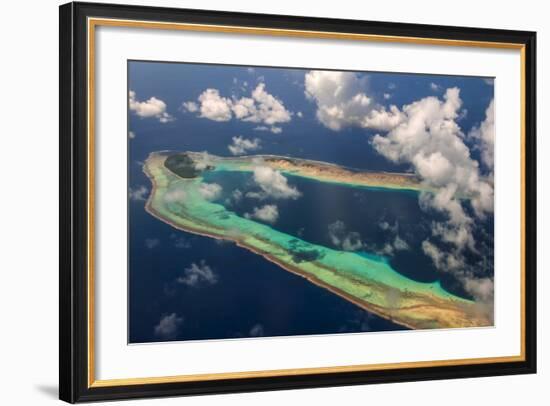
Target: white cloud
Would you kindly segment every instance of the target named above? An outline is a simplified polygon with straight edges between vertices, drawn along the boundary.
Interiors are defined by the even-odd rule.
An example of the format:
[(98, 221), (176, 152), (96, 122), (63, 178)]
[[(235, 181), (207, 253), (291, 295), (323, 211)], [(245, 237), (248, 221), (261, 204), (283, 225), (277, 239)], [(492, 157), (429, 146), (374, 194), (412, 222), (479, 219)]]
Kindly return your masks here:
[(492, 171), (494, 164), (494, 145), (495, 135), (494, 112), (494, 100), (491, 100), (485, 114), (486, 114), (484, 121), (479, 126), (474, 128), (469, 134), (470, 137), (480, 141), (481, 157), (483, 162), (487, 167), (488, 169)]
[(134, 139), (135, 137), (135, 133), (133, 131), (129, 131), (128, 134), (128, 135), (130, 139)]
[(281, 127), (273, 126), (270, 127), (266, 126), (257, 126), (253, 128), (253, 130), (258, 131), (269, 131), (275, 134), (278, 134), (282, 132), (282, 128)]
[(363, 128), (370, 128), (384, 130), (389, 130), (403, 121), (404, 116), (396, 106), (390, 106), (389, 110), (375, 102), (367, 93), (367, 79), (351, 72), (310, 71), (305, 76), (305, 96), (317, 103), (317, 118), (323, 125), (337, 132), (347, 126), (355, 126)]
[(207, 150), (202, 152), (197, 156), (196, 154), (193, 158), (194, 164), (195, 169), (199, 170), (203, 170), (207, 168), (213, 164), (212, 161), (212, 157), (208, 154)]
[(297, 117), (302, 118), (303, 117), (303, 113), (300, 111), (299, 111), (296, 113)]
[(222, 188), (219, 184), (213, 183), (201, 183), (198, 190), (200, 194), (204, 199), (209, 200), (216, 200), (220, 196), (222, 192)]
[(235, 202), (239, 202), (242, 198), (243, 197), (243, 193), (238, 189), (235, 189), (232, 193), (232, 198)]
[(278, 207), (275, 205), (265, 205), (259, 208), (255, 207), (252, 213), (246, 213), (243, 215), (247, 218), (253, 218), (261, 220), (272, 224), (276, 222), (279, 216)]
[(180, 204), (184, 202), (186, 198), (186, 193), (184, 189), (180, 188), (179, 188), (175, 185), (167, 191), (164, 195), (164, 201), (169, 204), (174, 203), (180, 203)]
[(389, 106), (389, 110), (384, 107), (379, 107), (375, 109), (370, 110), (368, 114), (364, 117), (360, 123), (361, 126), (365, 128), (379, 129), (380, 130), (387, 131), (392, 129), (400, 124), (405, 120), (405, 115), (394, 105)]
[(465, 277), (463, 279), (463, 283), (466, 290), (475, 298), (483, 302), (492, 302), (494, 294), (494, 281), (490, 278), (486, 277), (482, 278)]
[[(493, 189), (492, 182), (481, 174), (478, 162), (471, 157), (469, 149), (464, 142), (465, 136), (457, 122), (462, 114), (459, 88), (451, 88), (446, 90), (442, 100), (432, 96), (421, 99), (394, 111), (394, 115), (401, 117), (396, 124), (387, 126), (387, 134), (383, 135), (377, 134), (372, 140), (373, 147), (386, 158), (396, 163), (408, 163), (423, 183), (436, 192), (422, 192), (419, 196), (419, 204), (424, 211), (435, 210), (447, 215), (448, 221), (432, 221), (431, 226), (432, 236), (421, 243), (423, 251), (430, 258), (436, 268), (442, 271), (451, 272), (462, 282), (467, 290), (479, 283), (479, 276), (464, 277), (471, 271), (466, 256), (466, 251), (481, 255), (474, 239), (474, 230), (477, 222), (472, 216), (482, 219), (493, 210)], [(472, 138), (481, 140), (482, 155), (487, 162), (491, 161), (489, 154), (493, 150), (494, 132), (492, 125), (492, 106), (488, 107), (486, 120), (470, 134)], [(473, 215), (463, 207), (467, 201), (473, 209)], [(442, 241), (442, 245), (436, 245), (434, 240)], [(466, 281), (471, 279), (467, 288)]]
[(393, 256), (397, 251), (401, 251), (410, 250), (409, 244), (403, 239), (398, 235), (399, 225), (397, 221), (392, 225), (386, 221), (380, 221), (378, 224), (379, 228), (386, 232), (390, 235), (392, 239), (385, 243), (381, 248), (375, 245), (367, 245), (366, 248), (380, 255)]
[(198, 98), (200, 105), (200, 117), (206, 118), (215, 121), (222, 122), (231, 120), (232, 116), (231, 105), (231, 100), (220, 96), (219, 91), (216, 89), (208, 88)]
[(317, 117), (320, 122), (330, 129), (337, 131), (348, 125), (358, 125), (366, 114), (372, 109), (373, 101), (365, 94), (366, 80), (351, 72), (319, 71), (310, 71), (305, 76), (305, 93), (306, 97), (316, 102), (317, 106)]
[(384, 92), (383, 97), (385, 100), (389, 100), (391, 98), (391, 94), (387, 93), (385, 93)]
[(213, 271), (211, 267), (207, 265), (205, 261), (201, 260), (199, 264), (193, 263), (187, 268), (184, 270), (184, 274), (176, 279), (177, 282), (191, 287), (195, 287), (202, 283), (210, 284), (214, 284), (218, 282), (218, 278), (217, 274)]
[(278, 199), (297, 199), (302, 195), (297, 188), (289, 185), (286, 177), (282, 175), (280, 171), (275, 170), (268, 166), (258, 165), (254, 167), (253, 179), (257, 185), (261, 188), (262, 192), (261, 194), (254, 194), (248, 193), (247, 196), (252, 197), (266, 198), (270, 197)]
[(149, 190), (148, 188), (142, 185), (139, 186), (139, 187), (135, 189), (130, 187), (129, 190), (129, 199), (133, 201), (145, 201), (147, 197)]
[[(481, 304), (492, 304), (494, 295), (494, 283), (492, 277), (474, 275), (472, 268), (467, 265), (464, 257), (460, 251), (447, 251), (440, 249), (428, 240), (424, 240), (422, 244), (423, 252), (432, 259), (435, 267), (440, 270), (446, 272), (451, 272), (462, 284), (465, 290), (469, 293)], [(492, 310), (487, 309), (487, 313), (492, 313)]]
[(436, 195), (425, 195), (425, 201), (438, 209), (449, 212), (455, 224), (466, 218), (463, 210), (459, 209), (460, 202), (454, 201), (458, 197), (469, 196), (476, 213), (480, 216), (493, 210), (493, 190), (489, 182), (480, 175), (477, 161), (472, 159), (468, 148), (463, 141), (464, 137), (456, 121), (462, 103), (458, 88), (451, 88), (446, 91), (443, 102), (435, 97), (428, 97), (404, 106), (402, 111), (403, 119), (401, 123), (392, 129), (384, 136), (377, 134), (372, 141), (372, 145), (380, 154), (397, 163), (410, 163), (423, 182), (439, 190)]
[(397, 233), (398, 229), (398, 224), (396, 221), (392, 226), (389, 222), (385, 221), (380, 221), (378, 224), (379, 228), (385, 231), (389, 231), (393, 233)]
[(233, 155), (240, 155), (244, 154), (249, 151), (254, 151), (260, 149), (260, 141), (258, 138), (252, 139), (254, 140), (247, 139), (241, 136), (232, 137), (232, 144), (227, 147)]
[(242, 199), (244, 195), (242, 191), (239, 189), (235, 189), (231, 194), (231, 196), (225, 199), (225, 204), (230, 205), (236, 204), (240, 202)]
[(189, 102), (183, 102), (182, 104), (182, 108), (186, 111), (193, 113), (198, 111), (199, 109), (199, 107), (197, 103), (192, 101), (187, 101)]
[(393, 244), (394, 248), (399, 251), (408, 250), (410, 249), (410, 247), (408, 243), (397, 235), (396, 234)]
[(352, 231), (348, 231), (343, 221), (337, 220), (337, 221), (328, 225), (328, 233), (332, 244), (346, 251), (355, 251), (361, 249), (363, 245), (360, 234), (356, 232)]
[(431, 82), (430, 85), (430, 89), (435, 92), (439, 91), (441, 88), (442, 87), (433, 82)]
[(464, 282), (463, 278), (467, 271), (467, 263), (463, 252), (459, 249), (441, 249), (427, 239), (422, 242), (422, 249), (425, 254), (432, 259), (433, 264), (438, 270), (451, 273), (459, 279), (457, 280)]
[(248, 98), (242, 98), (233, 102), (233, 108), (236, 118), (240, 119), (244, 121), (259, 122), (269, 125), (273, 125), (279, 123), (284, 123), (291, 120), (291, 116), (290, 112), (286, 110), (283, 103), (265, 90), (265, 83), (259, 83), (256, 88), (251, 92), (252, 99)]
[(422, 248), (424, 253), (432, 259), (432, 261), (437, 269), (442, 269), (444, 266), (445, 254), (438, 249), (434, 244), (427, 240), (422, 241)]
[(154, 96), (145, 101), (138, 101), (136, 98), (136, 93), (133, 91), (129, 91), (129, 106), (130, 110), (140, 117), (145, 118), (157, 118), (161, 123), (165, 123), (175, 120), (172, 116), (166, 112), (167, 106), (165, 102), (155, 97)]
[(145, 241), (145, 245), (147, 249), (153, 249), (160, 245), (160, 240), (156, 238), (146, 238)]
[(232, 98), (232, 99), (221, 96), (219, 90), (211, 88), (205, 90), (198, 98), (199, 105), (192, 101), (183, 102), (183, 107), (188, 111), (193, 112), (200, 111), (199, 116), (208, 119), (221, 122), (230, 120), (233, 118), (246, 122), (261, 123), (272, 127), (272, 132), (279, 132), (282, 130), (278, 127), (274, 127), (275, 124), (287, 122), (291, 120), (291, 113), (285, 107), (282, 101), (269, 93), (265, 89), (265, 83), (261, 82), (250, 92), (250, 97)]
[[(348, 126), (376, 129), (387, 133), (374, 135), (371, 143), (375, 150), (393, 162), (410, 164), (414, 172), (428, 188), (437, 192), (421, 193), (420, 198), (421, 207), (425, 210), (433, 209), (447, 214), (450, 221), (432, 224), (432, 236), (455, 247), (451, 252), (441, 253), (431, 248), (436, 246), (424, 244), (424, 250), (440, 267), (457, 268), (464, 263), (463, 250), (467, 249), (476, 252), (473, 230), (475, 223), (463, 206), (463, 202), (469, 201), (477, 217), (482, 218), (493, 211), (493, 189), (491, 180), (480, 173), (478, 162), (471, 157), (469, 149), (464, 142), (465, 137), (457, 123), (464, 113), (458, 87), (447, 89), (442, 100), (433, 96), (424, 98), (399, 108), (394, 105), (387, 107), (376, 104), (367, 93), (366, 81), (353, 73), (311, 71), (306, 74), (305, 81), (306, 96), (317, 103), (317, 117), (322, 124), (336, 131)], [(485, 121), (471, 134), (472, 138), (480, 138), (483, 162), (492, 169), (492, 153), (494, 145), (493, 105), (487, 109)], [(396, 235), (394, 242), (386, 244), (382, 251), (389, 253), (406, 246)], [(434, 90), (443, 90), (435, 83), (430, 87)]]
[(171, 314), (163, 316), (155, 327), (154, 330), (156, 336), (166, 339), (168, 339), (176, 337), (181, 324), (183, 323), (183, 318), (179, 317), (176, 313), (171, 313)]

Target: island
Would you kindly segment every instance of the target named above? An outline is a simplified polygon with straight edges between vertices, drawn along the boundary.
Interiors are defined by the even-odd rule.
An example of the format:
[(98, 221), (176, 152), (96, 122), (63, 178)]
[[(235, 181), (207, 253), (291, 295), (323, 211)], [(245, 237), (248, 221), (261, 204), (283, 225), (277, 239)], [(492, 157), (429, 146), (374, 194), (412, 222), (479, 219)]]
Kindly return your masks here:
[(178, 229), (203, 236), (230, 241), (271, 261), (287, 271), (296, 274), (362, 308), (403, 326), (414, 329), (492, 326), (492, 319), (482, 305), (447, 291), (438, 282), (428, 283), (419, 282), (402, 275), (391, 266), (385, 257), (367, 253), (343, 251), (315, 244), (277, 230), (269, 225), (237, 214), (223, 205), (205, 198), (201, 192), (204, 174), (211, 171), (252, 172), (257, 165), (268, 166), (289, 177), (304, 177), (315, 181), (336, 183), (348, 187), (363, 187), (377, 190), (389, 189), (419, 192), (429, 190), (412, 174), (360, 171), (324, 162), (268, 155), (232, 157), (219, 157), (191, 151), (181, 152), (162, 151), (151, 153), (144, 164), (143, 169), (153, 185), (145, 209), (152, 215)]

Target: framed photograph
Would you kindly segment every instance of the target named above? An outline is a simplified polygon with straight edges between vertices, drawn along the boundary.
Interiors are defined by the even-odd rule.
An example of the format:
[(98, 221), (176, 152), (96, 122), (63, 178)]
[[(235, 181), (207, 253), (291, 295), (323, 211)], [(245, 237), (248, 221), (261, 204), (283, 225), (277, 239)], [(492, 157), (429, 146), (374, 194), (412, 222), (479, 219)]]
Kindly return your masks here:
[(536, 372), (536, 297), (535, 32), (531, 32), (82, 3), (60, 6), (60, 399), (69, 402), (282, 389), (529, 373)]

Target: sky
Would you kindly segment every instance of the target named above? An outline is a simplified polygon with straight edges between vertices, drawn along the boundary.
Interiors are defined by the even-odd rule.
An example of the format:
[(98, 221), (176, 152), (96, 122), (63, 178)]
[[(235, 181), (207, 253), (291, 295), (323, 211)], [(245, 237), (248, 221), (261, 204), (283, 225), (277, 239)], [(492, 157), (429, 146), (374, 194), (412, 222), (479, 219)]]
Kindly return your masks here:
[[(428, 224), (429, 232), (419, 246), (421, 253), (439, 272), (451, 274), (468, 294), (484, 303), (493, 303), (493, 272), (481, 270), (474, 259), (492, 254), (493, 183), (495, 130), (494, 125), (493, 78), (373, 72), (352, 72), (176, 63), (132, 61), (128, 63), (130, 174), (130, 201), (144, 201), (150, 188), (141, 176), (131, 174), (153, 150), (194, 150), (222, 156), (272, 154), (326, 161), (362, 170), (409, 172), (438, 192), (419, 194), (418, 205), (423, 212), (434, 213), (437, 219)], [(280, 173), (255, 173), (257, 184), (264, 190), (290, 192), (286, 199), (295, 199), (298, 194)], [(184, 273), (182, 281), (195, 282), (214, 280), (215, 274), (206, 262), (192, 263)], [(344, 224), (333, 224), (334, 242), (365, 248), (365, 244)], [(271, 203), (251, 208), (249, 215), (264, 222), (275, 223), (279, 215), (278, 204)], [(408, 244), (395, 234), (388, 250), (396, 250)], [(170, 313), (164, 316), (168, 325), (178, 325), (178, 315)], [(211, 193), (221, 192), (212, 186)], [(159, 323), (160, 332), (167, 327)]]

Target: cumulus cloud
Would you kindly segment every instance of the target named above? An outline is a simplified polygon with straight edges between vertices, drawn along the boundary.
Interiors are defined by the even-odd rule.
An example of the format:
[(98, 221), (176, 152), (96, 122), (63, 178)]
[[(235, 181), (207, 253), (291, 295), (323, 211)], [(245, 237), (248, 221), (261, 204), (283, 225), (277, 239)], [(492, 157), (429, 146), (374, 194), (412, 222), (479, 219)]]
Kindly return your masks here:
[(204, 151), (199, 154), (193, 157), (193, 160), (195, 169), (200, 170), (202, 171), (210, 166), (213, 166), (212, 158), (208, 152)]
[(167, 106), (165, 102), (155, 97), (154, 96), (145, 101), (138, 101), (136, 97), (136, 93), (130, 89), (129, 94), (129, 106), (130, 110), (134, 112), (138, 116), (144, 118), (157, 118), (161, 123), (165, 123), (175, 120), (172, 116), (166, 112)]
[(168, 339), (175, 338), (177, 335), (180, 327), (183, 322), (183, 318), (178, 316), (175, 312), (161, 317), (159, 322), (154, 328), (155, 335), (159, 337), (164, 339)]
[(243, 193), (238, 189), (235, 189), (232, 193), (232, 198), (235, 202), (239, 202), (242, 198), (243, 197)]
[(393, 245), (395, 249), (396, 250), (400, 251), (405, 250), (409, 250), (410, 248), (409, 244), (404, 240), (397, 235), (394, 240)]
[(210, 120), (222, 122), (232, 120), (231, 100), (228, 98), (222, 97), (217, 89), (208, 88), (197, 98), (200, 103), (200, 117), (210, 119)]
[(130, 139), (134, 139), (135, 137), (135, 133), (133, 131), (129, 131), (128, 134), (128, 135)]
[(183, 102), (182, 104), (182, 108), (185, 112), (186, 111), (193, 113), (197, 112), (199, 109), (197, 102), (189, 101), (187, 102)]
[(179, 249), (188, 249), (192, 247), (191, 243), (187, 238), (180, 236), (177, 235), (173, 233), (170, 235), (170, 239), (173, 241), (174, 247), (175, 247)]
[(357, 74), (350, 72), (318, 71), (310, 71), (305, 76), (305, 94), (307, 98), (316, 102), (317, 106), (317, 117), (320, 122), (330, 129), (337, 131), (348, 125), (359, 124), (363, 118), (372, 108), (373, 101), (365, 94), (366, 78), (360, 78)]
[(363, 242), (361, 241), (361, 237), (359, 233), (354, 231), (348, 231), (346, 226), (344, 222), (338, 220), (328, 225), (328, 233), (331, 243), (337, 247), (341, 248), (346, 251), (353, 251), (360, 250), (363, 246)]
[(452, 223), (466, 222), (466, 215), (460, 207), (460, 202), (456, 201), (457, 196), (469, 197), (476, 213), (480, 216), (493, 210), (493, 192), (491, 184), (480, 176), (478, 163), (470, 155), (470, 151), (463, 141), (464, 135), (456, 122), (462, 102), (460, 98), (458, 88), (451, 88), (446, 91), (443, 102), (435, 97), (428, 97), (404, 106), (401, 113), (404, 117), (400, 124), (391, 129), (385, 136), (378, 134), (372, 140), (373, 147), (386, 158), (397, 163), (409, 163), (425, 183), (439, 190), (435, 195), (424, 196), (425, 202), (436, 208), (450, 212)]
[(140, 187), (134, 188), (129, 187), (129, 199), (133, 201), (146, 201), (149, 190), (148, 188), (142, 185), (138, 186)]
[(396, 252), (401, 251), (410, 250), (410, 246), (404, 239), (399, 236), (399, 226), (398, 222), (391, 224), (386, 221), (378, 221), (378, 227), (382, 230), (389, 234), (388, 241), (383, 245), (381, 247), (373, 244), (367, 246), (368, 249), (380, 255), (393, 256)]
[[(451, 248), (442, 252), (432, 241), (426, 240), (422, 248), (439, 269), (464, 269), (466, 250), (479, 254), (473, 234), (476, 223), (470, 211), (465, 209), (464, 204), (470, 203), (474, 216), (481, 219), (493, 211), (493, 192), (492, 179), (481, 174), (478, 162), (470, 156), (470, 150), (464, 141), (466, 137), (457, 123), (465, 113), (458, 88), (446, 89), (442, 100), (433, 96), (418, 100), (401, 108), (392, 105), (388, 107), (378, 104), (368, 95), (366, 79), (349, 72), (332, 72), (310, 71), (305, 76), (305, 95), (317, 104), (317, 119), (328, 128), (337, 131), (347, 126), (375, 129), (386, 133), (375, 135), (370, 143), (376, 151), (391, 161), (400, 164), (408, 164), (430, 191), (420, 194), (419, 202), (423, 210), (435, 210), (448, 215), (448, 221), (431, 223), (432, 239), (438, 239)], [(494, 108), (492, 103), (487, 110), (485, 121), (471, 132), (470, 139), (480, 139), (483, 164), (492, 169), (494, 142)], [(379, 250), (388, 255), (409, 245), (396, 234), (391, 242)], [(430, 87), (435, 91), (442, 91), (442, 87), (434, 83)], [(343, 239), (336, 234), (336, 238), (333, 242), (341, 244)], [(340, 231), (337, 224), (333, 231)]]
[(282, 132), (282, 128), (281, 127), (273, 126), (270, 127), (266, 126), (257, 126), (253, 128), (253, 130), (258, 131), (269, 131), (275, 134), (278, 134)]
[(270, 126), (273, 132), (280, 132), (280, 127), (276, 127), (275, 124), (290, 122), (292, 113), (286, 109), (282, 101), (266, 91), (266, 85), (262, 82), (257, 85), (251, 92), (249, 97), (233, 98), (225, 97), (221, 96), (219, 90), (212, 88), (206, 89), (198, 98), (198, 103), (191, 101), (184, 102), (182, 106), (186, 111), (193, 112), (199, 112), (199, 117), (221, 122), (230, 120), (233, 118), (246, 122), (259, 123)]
[(433, 82), (431, 82), (430, 85), (430, 89), (435, 92), (439, 92), (437, 91), (441, 90), (441, 86)]
[(222, 192), (222, 188), (219, 184), (213, 183), (201, 183), (198, 190), (200, 194), (204, 199), (212, 201), (212, 200), (216, 200), (220, 196)]
[(423, 251), (427, 256), (431, 258), (436, 268), (443, 271), (452, 273), (462, 285), (466, 291), (470, 294), (480, 303), (485, 304), (489, 304), (493, 302), (494, 292), (494, 282), (492, 278), (483, 275), (479, 275), (479, 269), (474, 269), (466, 264), (463, 255), (458, 251), (440, 249), (435, 244), (425, 239), (422, 244)]
[(147, 249), (151, 249), (155, 248), (160, 245), (160, 240), (156, 238), (146, 238), (144, 243)]
[[(305, 76), (305, 94), (308, 99), (315, 101), (317, 108), (316, 114), (319, 121), (328, 128), (338, 131), (347, 126), (353, 126), (384, 130), (388, 130), (401, 123), (406, 118), (397, 107), (392, 105), (387, 109), (374, 101), (367, 93), (367, 78), (358, 76), (355, 72), (310, 71)], [(386, 93), (385, 99), (392, 97)]]
[(379, 107), (375, 109), (370, 110), (368, 114), (363, 119), (360, 123), (361, 127), (376, 129), (386, 131), (392, 129), (400, 124), (405, 120), (405, 116), (395, 105), (391, 105), (388, 109), (384, 107)]
[(422, 243), (422, 249), (425, 254), (432, 259), (432, 261), (437, 269), (448, 268), (447, 260), (447, 256), (436, 247), (433, 243), (428, 240), (424, 240)]
[(284, 123), (291, 120), (291, 114), (284, 106), (283, 102), (267, 92), (265, 89), (265, 83), (259, 83), (256, 88), (252, 91), (252, 105), (249, 98), (242, 98), (234, 102), (234, 112), (236, 117), (245, 121), (260, 122), (270, 126), (279, 123)]
[[(466, 259), (466, 252), (481, 255), (474, 238), (476, 223), (474, 216), (481, 219), (493, 211), (493, 189), (492, 182), (481, 174), (478, 162), (471, 157), (470, 152), (464, 141), (466, 137), (457, 123), (461, 113), (462, 102), (458, 88), (448, 88), (442, 100), (433, 96), (424, 98), (405, 106), (397, 113), (403, 116), (398, 124), (389, 128), (387, 134), (383, 135), (378, 134), (373, 137), (372, 144), (376, 151), (395, 163), (408, 163), (424, 184), (432, 191), (419, 194), (420, 207), (426, 211), (433, 210), (446, 214), (448, 221), (432, 221), (431, 226), (431, 237), (423, 241), (422, 250), (430, 258), (437, 269), (447, 272), (452, 272), (469, 292), (478, 282), (479, 276), (473, 275)], [(486, 122), (472, 132), (471, 137), (482, 139), (482, 133), (491, 134), (491, 106), (487, 112)], [(464, 204), (469, 200), (473, 213), (466, 210)], [(441, 241), (444, 245), (436, 244), (435, 240)]]
[(462, 278), (465, 289), (474, 297), (482, 302), (492, 302), (494, 294), (494, 283), (493, 279), (486, 277), (482, 278), (478, 278), (465, 276), (466, 277)]
[[(233, 190), (230, 196), (225, 199), (225, 204), (229, 205), (238, 204), (242, 199), (244, 195), (242, 191), (240, 189), (236, 189), (234, 190)], [(216, 240), (219, 241), (221, 240)]]
[(378, 223), (379, 228), (385, 231), (390, 231), (396, 233), (398, 229), (398, 224), (396, 221), (393, 225), (388, 222), (388, 221), (383, 220)]
[(174, 203), (184, 203), (184, 202), (186, 198), (186, 193), (184, 189), (180, 188), (176, 185), (170, 188), (164, 195), (164, 199), (165, 203), (171, 204)]
[(244, 154), (249, 151), (253, 151), (257, 150), (261, 148), (260, 143), (261, 145), (260, 139), (256, 138), (252, 140), (251, 139), (247, 139), (241, 136), (232, 137), (232, 143), (228, 147), (229, 151), (234, 155), (240, 155)]
[(277, 221), (279, 216), (278, 207), (275, 205), (265, 205), (259, 208), (255, 207), (252, 213), (246, 213), (243, 215), (247, 218), (253, 218), (269, 223), (273, 224)]
[(302, 195), (296, 187), (289, 185), (287, 179), (281, 172), (270, 167), (259, 164), (254, 167), (253, 178), (254, 182), (260, 187), (261, 192), (251, 192), (247, 193), (247, 197), (253, 197), (261, 199), (264, 199), (269, 197), (277, 199), (297, 199)]
[(198, 287), (201, 283), (213, 285), (218, 282), (218, 278), (217, 274), (213, 271), (211, 267), (207, 265), (205, 261), (201, 260), (199, 264), (193, 263), (187, 268), (185, 268), (183, 275), (176, 279), (177, 282), (191, 287)]
[(469, 137), (480, 142), (481, 157), (483, 162), (490, 171), (492, 171), (494, 164), (494, 146), (495, 134), (494, 111), (494, 100), (491, 100), (485, 112), (485, 118), (483, 122), (469, 133)]

